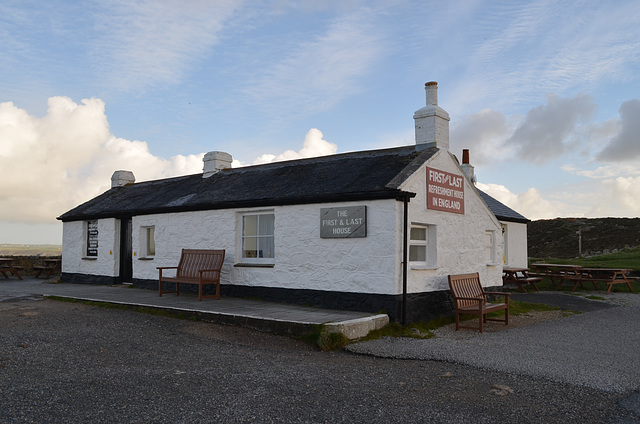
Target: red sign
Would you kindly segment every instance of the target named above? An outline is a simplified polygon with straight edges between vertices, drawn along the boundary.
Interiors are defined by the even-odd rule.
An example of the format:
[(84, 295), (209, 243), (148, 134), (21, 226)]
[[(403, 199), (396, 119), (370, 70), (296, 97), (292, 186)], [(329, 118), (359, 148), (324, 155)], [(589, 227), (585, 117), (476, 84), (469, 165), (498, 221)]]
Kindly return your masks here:
[(427, 167), (427, 208), (430, 209), (460, 214), (464, 214), (464, 177), (459, 175)]

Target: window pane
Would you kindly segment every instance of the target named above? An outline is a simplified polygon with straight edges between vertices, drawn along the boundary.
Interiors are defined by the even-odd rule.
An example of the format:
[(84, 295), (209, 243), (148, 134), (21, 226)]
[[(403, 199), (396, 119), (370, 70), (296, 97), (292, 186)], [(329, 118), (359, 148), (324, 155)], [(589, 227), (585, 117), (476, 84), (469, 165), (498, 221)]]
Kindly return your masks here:
[(147, 228), (147, 255), (151, 255), (149, 256), (155, 255), (155, 230), (152, 226), (151, 228)]
[(409, 251), (409, 261), (414, 262), (425, 262), (426, 260), (426, 246), (421, 246), (411, 245)]
[(257, 238), (255, 237), (248, 237), (243, 239), (243, 254), (242, 256), (246, 258), (254, 258), (258, 257), (257, 254)]
[(257, 226), (258, 216), (256, 215), (253, 215), (249, 216), (244, 216), (243, 219), (243, 236), (255, 236), (258, 234), (257, 231)]
[(268, 235), (272, 236), (274, 233), (274, 215), (271, 214), (267, 215), (258, 215), (259, 225), (259, 235), (263, 236)]
[(274, 252), (275, 253), (274, 239), (271, 235), (266, 237), (259, 237), (259, 251), (260, 257), (265, 258), (275, 258)]
[(414, 227), (412, 227), (410, 231), (410, 239), (413, 240), (426, 240), (426, 228)]

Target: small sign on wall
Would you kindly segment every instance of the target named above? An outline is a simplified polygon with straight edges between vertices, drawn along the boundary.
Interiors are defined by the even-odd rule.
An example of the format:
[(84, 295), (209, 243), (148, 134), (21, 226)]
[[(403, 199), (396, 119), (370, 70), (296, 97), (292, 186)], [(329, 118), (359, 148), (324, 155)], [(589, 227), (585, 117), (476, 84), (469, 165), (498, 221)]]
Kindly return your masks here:
[(366, 237), (366, 206), (348, 206), (350, 207), (326, 208), (321, 208), (320, 229), (320, 234), (321, 238), (357, 238)]
[(429, 209), (461, 214), (464, 214), (464, 177), (459, 175), (428, 167), (426, 168), (427, 176), (427, 208)]

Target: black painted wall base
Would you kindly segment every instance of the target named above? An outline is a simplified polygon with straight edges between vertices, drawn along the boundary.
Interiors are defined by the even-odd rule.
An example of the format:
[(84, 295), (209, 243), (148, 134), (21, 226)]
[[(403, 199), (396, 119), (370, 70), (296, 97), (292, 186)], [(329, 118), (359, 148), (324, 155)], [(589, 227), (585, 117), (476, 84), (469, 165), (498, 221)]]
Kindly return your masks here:
[[(221, 284), (221, 295), (245, 298), (255, 298), (272, 302), (280, 302), (332, 309), (388, 314), (392, 321), (402, 322), (402, 314), (403, 308), (402, 295), (389, 295), (326, 291), (302, 289), (288, 289), (268, 287), (242, 286)], [(433, 292), (412, 293), (407, 295), (407, 323), (425, 321), (447, 315), (452, 315), (454, 310), (453, 302), (449, 291), (437, 291)], [(63, 273), (61, 281), (73, 283), (95, 284), (110, 285), (119, 283), (118, 278), (83, 274)], [(158, 280), (133, 279), (133, 286), (158, 291)], [(188, 292), (197, 293), (198, 286), (184, 283), (180, 288), (181, 292)], [(215, 285), (208, 285), (203, 287), (203, 294), (215, 294)], [(175, 285), (166, 282), (162, 287), (171, 291)]]

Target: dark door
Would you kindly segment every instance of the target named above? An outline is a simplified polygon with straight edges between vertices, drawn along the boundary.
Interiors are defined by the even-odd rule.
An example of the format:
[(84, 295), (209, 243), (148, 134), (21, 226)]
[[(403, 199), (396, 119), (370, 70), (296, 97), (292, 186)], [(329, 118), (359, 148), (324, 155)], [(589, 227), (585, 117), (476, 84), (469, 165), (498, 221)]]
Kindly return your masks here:
[(120, 245), (120, 283), (132, 283), (132, 263), (133, 259), (132, 246), (132, 218), (121, 220)]

